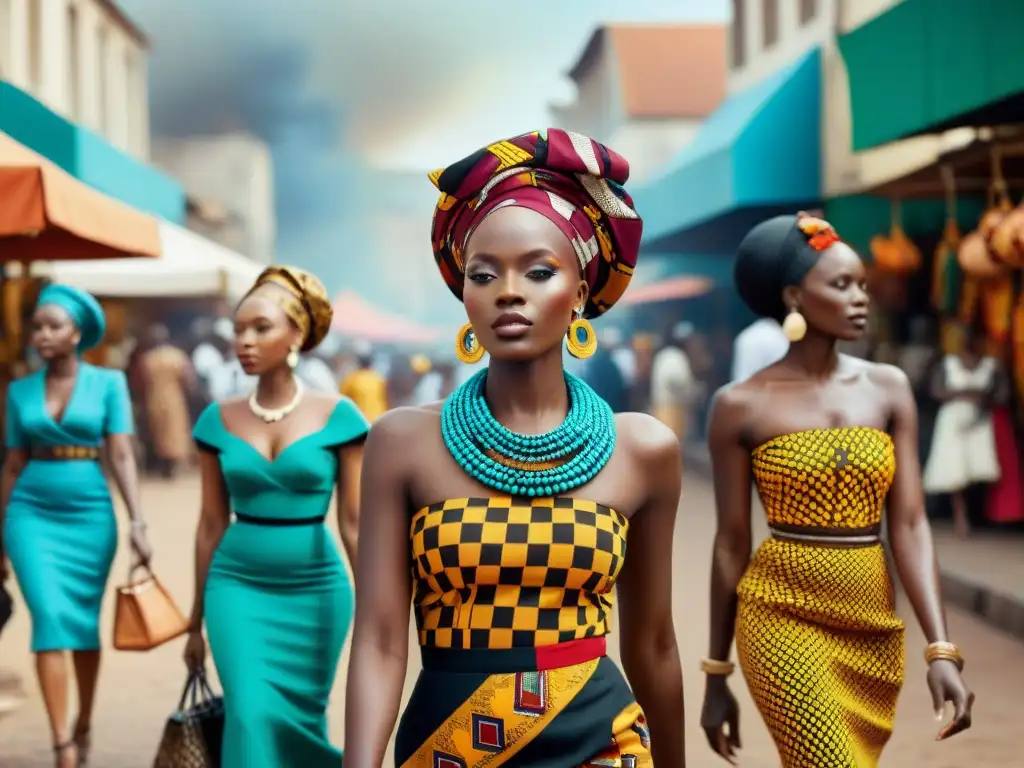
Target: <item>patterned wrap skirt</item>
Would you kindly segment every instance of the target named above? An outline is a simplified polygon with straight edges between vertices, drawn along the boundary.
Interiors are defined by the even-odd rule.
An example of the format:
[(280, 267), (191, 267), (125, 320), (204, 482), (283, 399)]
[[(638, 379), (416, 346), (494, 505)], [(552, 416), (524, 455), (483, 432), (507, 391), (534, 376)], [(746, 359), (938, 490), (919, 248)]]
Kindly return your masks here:
[(395, 765), (403, 768), (573, 768), (651, 768), (650, 741), (645, 717), (618, 667), (605, 656), (605, 638), (589, 638), (546, 647), (503, 650), (473, 650), (422, 648), (423, 667), (396, 734)]
[(874, 768), (891, 734), (904, 671), (903, 622), (895, 615), (893, 591), (882, 544), (839, 548), (769, 539), (759, 548), (738, 588), (739, 603), (736, 631), (738, 657), (753, 698), (779, 750), (783, 768)]

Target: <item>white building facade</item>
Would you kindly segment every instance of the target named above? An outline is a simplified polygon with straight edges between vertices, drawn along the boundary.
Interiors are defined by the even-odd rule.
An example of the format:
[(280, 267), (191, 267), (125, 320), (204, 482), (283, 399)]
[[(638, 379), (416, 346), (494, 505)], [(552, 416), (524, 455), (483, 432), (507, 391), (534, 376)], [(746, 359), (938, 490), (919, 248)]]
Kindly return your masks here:
[(144, 34), (109, 0), (0, 0), (0, 78), (33, 96), (54, 112), (101, 135), (115, 147), (140, 160), (147, 160), (149, 153), (149, 115), (147, 69), (148, 42)]

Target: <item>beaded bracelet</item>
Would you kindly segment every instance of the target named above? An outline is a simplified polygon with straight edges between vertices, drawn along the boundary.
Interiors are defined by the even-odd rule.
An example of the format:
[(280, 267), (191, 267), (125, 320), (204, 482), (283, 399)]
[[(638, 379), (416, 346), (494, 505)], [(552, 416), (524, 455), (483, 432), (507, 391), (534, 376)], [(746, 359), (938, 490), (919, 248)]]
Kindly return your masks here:
[(961, 672), (964, 667), (964, 658), (959, 648), (954, 643), (943, 641), (938, 641), (929, 644), (925, 650), (925, 657), (926, 663), (930, 664), (938, 660), (945, 660), (953, 662)]

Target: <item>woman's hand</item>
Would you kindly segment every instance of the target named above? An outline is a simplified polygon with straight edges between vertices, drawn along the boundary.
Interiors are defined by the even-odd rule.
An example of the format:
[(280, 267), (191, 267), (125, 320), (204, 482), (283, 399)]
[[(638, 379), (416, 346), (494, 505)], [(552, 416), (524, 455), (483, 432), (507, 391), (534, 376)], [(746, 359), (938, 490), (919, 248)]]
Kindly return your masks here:
[(739, 707), (724, 678), (719, 676), (708, 676), (701, 716), (701, 724), (711, 748), (720, 756), (731, 764), (736, 765), (736, 750), (741, 748), (739, 729)]
[(141, 526), (133, 524), (130, 539), (134, 560), (133, 567), (149, 566), (152, 556), (152, 551), (145, 526)]
[(188, 636), (183, 656), (187, 669), (191, 672), (198, 670), (203, 669), (205, 665), (206, 649), (206, 644), (201, 630), (191, 630)]
[(932, 697), (937, 719), (941, 720), (946, 701), (951, 702), (954, 709), (953, 719), (941, 729), (937, 736), (937, 740), (944, 740), (971, 727), (972, 721), (972, 708), (976, 695), (968, 689), (956, 664), (949, 660), (939, 659), (931, 662), (927, 675), (927, 681)]

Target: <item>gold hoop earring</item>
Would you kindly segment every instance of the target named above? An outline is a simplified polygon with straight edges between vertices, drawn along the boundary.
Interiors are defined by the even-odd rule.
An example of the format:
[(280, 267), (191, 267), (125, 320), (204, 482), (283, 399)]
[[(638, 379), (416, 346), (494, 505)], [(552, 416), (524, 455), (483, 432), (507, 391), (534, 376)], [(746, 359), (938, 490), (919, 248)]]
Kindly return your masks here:
[(577, 359), (587, 359), (595, 353), (597, 346), (597, 338), (591, 323), (583, 317), (583, 310), (578, 310), (576, 319), (571, 322), (565, 340), (567, 350), (571, 356)]
[(298, 345), (292, 345), (286, 359), (287, 364), (290, 368), (295, 369), (299, 362), (299, 349)]
[(485, 352), (474, 331), (471, 323), (467, 323), (459, 329), (456, 342), (456, 355), (459, 360), (466, 364), (475, 364), (481, 360)]
[(799, 342), (805, 337), (807, 330), (807, 324), (805, 318), (796, 307), (792, 307), (784, 320), (782, 327), (783, 332), (787, 339), (792, 343)]

